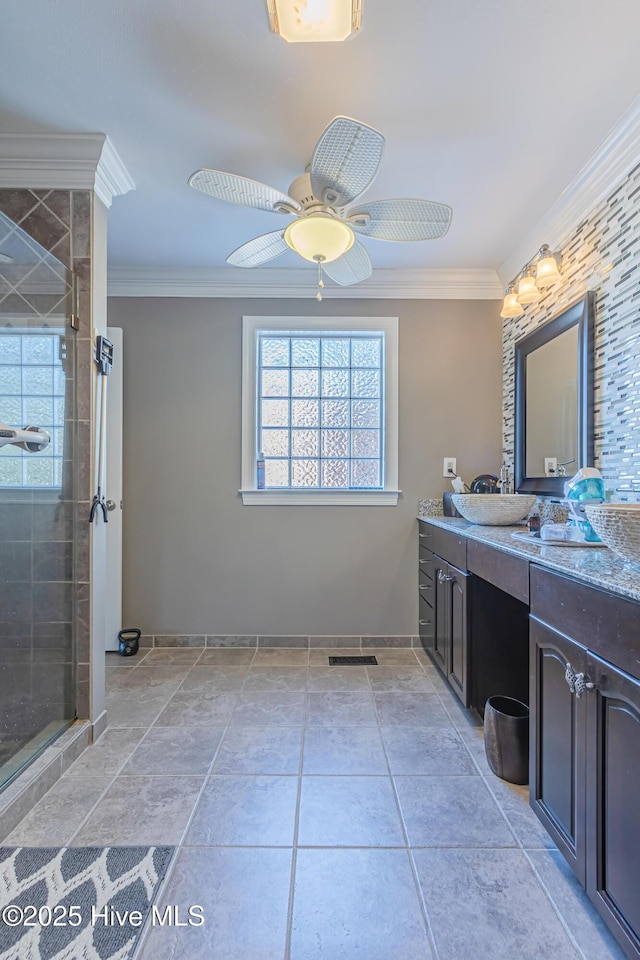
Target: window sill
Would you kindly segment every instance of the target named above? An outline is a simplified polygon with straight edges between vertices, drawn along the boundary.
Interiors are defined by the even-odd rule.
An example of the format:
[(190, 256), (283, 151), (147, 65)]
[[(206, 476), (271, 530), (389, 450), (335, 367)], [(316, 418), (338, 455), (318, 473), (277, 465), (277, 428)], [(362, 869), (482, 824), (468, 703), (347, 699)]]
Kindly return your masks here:
[(295, 505), (310, 506), (321, 505), (344, 506), (397, 506), (400, 490), (373, 490), (369, 491), (361, 490), (279, 490), (275, 489), (261, 490), (239, 490), (244, 505), (256, 506), (279, 505)]

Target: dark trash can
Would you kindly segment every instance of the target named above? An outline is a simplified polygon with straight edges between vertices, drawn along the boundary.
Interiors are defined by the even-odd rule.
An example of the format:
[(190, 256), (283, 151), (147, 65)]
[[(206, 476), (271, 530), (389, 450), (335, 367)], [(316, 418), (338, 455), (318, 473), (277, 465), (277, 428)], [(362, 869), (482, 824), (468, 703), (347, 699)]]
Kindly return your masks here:
[(492, 696), (486, 702), (484, 716), (484, 736), (486, 757), (492, 771), (500, 778), (516, 784), (527, 784), (529, 780), (529, 709), (527, 705), (513, 698), (501, 696)]

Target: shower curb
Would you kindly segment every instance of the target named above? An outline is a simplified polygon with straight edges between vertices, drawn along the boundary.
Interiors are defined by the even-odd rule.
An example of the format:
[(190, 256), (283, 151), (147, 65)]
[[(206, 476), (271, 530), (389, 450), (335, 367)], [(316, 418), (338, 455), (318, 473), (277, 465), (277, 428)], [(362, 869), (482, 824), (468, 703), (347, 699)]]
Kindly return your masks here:
[(85, 720), (75, 722), (50, 745), (20, 774), (0, 794), (0, 841), (9, 834), (34, 806), (51, 788), (69, 767), (84, 751), (89, 745), (91, 737), (91, 723)]

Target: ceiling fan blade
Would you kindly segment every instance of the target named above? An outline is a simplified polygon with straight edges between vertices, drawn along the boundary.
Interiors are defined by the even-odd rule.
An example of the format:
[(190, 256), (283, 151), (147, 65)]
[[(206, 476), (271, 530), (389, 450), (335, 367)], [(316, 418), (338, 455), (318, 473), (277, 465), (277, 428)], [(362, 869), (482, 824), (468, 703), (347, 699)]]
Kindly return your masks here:
[(286, 252), (289, 248), (284, 239), (283, 231), (279, 230), (255, 238), (240, 246), (227, 257), (226, 262), (234, 266), (247, 267), (253, 267), (258, 266), (275, 258)]
[[(274, 188), (255, 180), (217, 170), (201, 169), (192, 174), (188, 181), (188, 185), (212, 197), (228, 202), (274, 212), (294, 212), (302, 210), (300, 205), (291, 197)], [(291, 210), (282, 209), (290, 206)]]
[[(348, 211), (347, 223), (358, 233), (377, 239), (393, 241), (412, 241), (441, 238), (448, 230), (452, 215), (452, 208), (448, 205), (430, 201), (415, 199), (392, 199), (372, 202)], [(357, 218), (362, 218), (360, 223)]]
[(385, 140), (381, 134), (371, 127), (353, 119), (340, 116), (331, 121), (322, 134), (314, 150), (310, 168), (311, 182), (314, 197), (335, 207), (344, 206), (352, 202), (368, 188), (375, 178), (381, 162)]
[(356, 240), (349, 250), (336, 260), (322, 265), (323, 271), (339, 285), (348, 285), (365, 280), (372, 274), (372, 264), (366, 249)]

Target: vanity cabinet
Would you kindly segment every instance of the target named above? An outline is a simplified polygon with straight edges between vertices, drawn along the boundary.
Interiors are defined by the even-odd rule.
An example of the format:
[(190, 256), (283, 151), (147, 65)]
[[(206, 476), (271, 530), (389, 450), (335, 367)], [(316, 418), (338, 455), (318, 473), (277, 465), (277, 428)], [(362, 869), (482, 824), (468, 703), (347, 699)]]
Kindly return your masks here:
[(433, 526), (421, 524), (419, 544), (419, 620), (420, 634), (423, 645), (440, 668), (465, 706), (469, 706), (469, 641), (467, 603), (466, 539)]
[[(640, 663), (630, 661), (629, 652), (637, 642), (640, 625), (640, 604), (616, 597), (616, 617), (605, 616), (612, 595), (531, 565), (531, 621), (530, 702), (531, 706), (530, 803), (586, 889), (590, 898), (630, 958), (640, 958), (640, 890), (637, 869), (640, 840)], [(611, 658), (621, 657), (634, 676), (592, 651), (592, 645), (608, 650)]]
[(469, 661), (469, 641), (467, 607), (468, 590), (467, 585), (468, 575), (435, 555), (434, 570), (436, 581), (436, 622), (433, 654), (457, 695), (465, 706), (470, 706)]
[[(420, 522), (420, 609), (422, 642), (465, 706), (482, 710), (488, 696), (499, 694), (530, 702), (530, 803), (629, 959), (640, 960), (640, 883), (638, 876), (640, 842), (640, 603), (606, 587), (615, 560), (604, 556), (602, 587), (581, 580), (582, 568), (591, 579), (598, 572), (598, 550), (581, 557), (579, 550), (567, 573), (552, 569), (529, 551), (501, 549), (481, 536), (466, 536), (459, 520)], [(619, 582), (630, 583), (627, 570), (620, 563)]]

